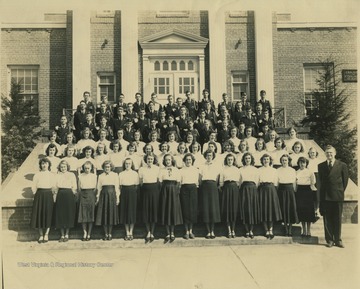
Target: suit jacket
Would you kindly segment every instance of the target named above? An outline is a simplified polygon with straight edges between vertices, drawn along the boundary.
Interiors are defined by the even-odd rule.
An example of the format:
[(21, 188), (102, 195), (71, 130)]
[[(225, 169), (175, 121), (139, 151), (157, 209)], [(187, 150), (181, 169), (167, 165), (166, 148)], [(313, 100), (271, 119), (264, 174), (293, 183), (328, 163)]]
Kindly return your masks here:
[(323, 162), (318, 165), (318, 171), (320, 186), (320, 201), (337, 201), (339, 202), (344, 201), (344, 192), (347, 186), (348, 182), (348, 169), (346, 164), (336, 159), (330, 171), (327, 161)]

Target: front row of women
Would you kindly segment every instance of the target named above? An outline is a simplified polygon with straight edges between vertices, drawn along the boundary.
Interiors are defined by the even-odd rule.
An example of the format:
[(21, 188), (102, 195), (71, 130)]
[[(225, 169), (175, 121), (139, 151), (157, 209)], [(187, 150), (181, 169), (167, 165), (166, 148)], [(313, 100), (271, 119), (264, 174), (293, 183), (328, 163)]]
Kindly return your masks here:
[(79, 203), (77, 221), (83, 225), (83, 241), (90, 241), (93, 224), (104, 226), (104, 240), (112, 240), (112, 229), (114, 225), (124, 224), (126, 232), (125, 240), (133, 240), (134, 225), (140, 211), (147, 230), (146, 243), (154, 240), (155, 225), (159, 223), (166, 226), (165, 242), (175, 240), (174, 227), (181, 224), (185, 226), (185, 239), (194, 239), (193, 224), (197, 223), (199, 214), (206, 226), (207, 232), (206, 239), (215, 238), (214, 225), (222, 221), (227, 222), (228, 238), (235, 238), (235, 224), (240, 219), (245, 228), (245, 237), (254, 238), (253, 226), (260, 223), (264, 225), (266, 239), (273, 239), (273, 223), (279, 221), (284, 223), (285, 235), (292, 236), (292, 224), (302, 222), (302, 236), (311, 236), (310, 224), (315, 221), (315, 175), (307, 168), (308, 160), (302, 157), (298, 160), (299, 170), (295, 171), (291, 166), (291, 157), (285, 153), (281, 158), (282, 166), (278, 169), (272, 168), (272, 157), (265, 153), (261, 158), (262, 167), (258, 168), (254, 167), (254, 159), (251, 153), (245, 153), (242, 159), (243, 167), (237, 168), (235, 164), (235, 156), (231, 153), (225, 156), (223, 168), (213, 161), (215, 155), (213, 151), (208, 150), (204, 154), (206, 161), (199, 169), (194, 166), (194, 156), (190, 153), (185, 155), (183, 160), (185, 165), (182, 169), (176, 168), (172, 154), (165, 155), (163, 159), (164, 168), (159, 168), (156, 162), (156, 156), (151, 154), (144, 157), (145, 165), (136, 172), (131, 158), (125, 158), (123, 171), (118, 174), (114, 172), (111, 161), (104, 161), (103, 166), (103, 173), (97, 177), (92, 171), (94, 166), (89, 160), (82, 165), (82, 172), (76, 181), (75, 173), (69, 171), (69, 165), (64, 159), (60, 162), (56, 177), (50, 172), (51, 162), (46, 158), (39, 160), (40, 172), (35, 174), (32, 188), (35, 193), (31, 222), (31, 226), (39, 230), (39, 243), (47, 242), (53, 216), (55, 227), (61, 231), (60, 242), (67, 242), (69, 238), (69, 229), (75, 227), (76, 198), (79, 197)]

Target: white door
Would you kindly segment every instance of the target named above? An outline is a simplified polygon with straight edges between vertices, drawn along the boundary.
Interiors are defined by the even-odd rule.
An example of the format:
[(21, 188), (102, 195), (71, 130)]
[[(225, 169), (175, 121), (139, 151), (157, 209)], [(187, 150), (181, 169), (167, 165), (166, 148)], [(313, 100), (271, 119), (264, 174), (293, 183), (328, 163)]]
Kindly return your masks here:
[(172, 73), (168, 73), (160, 74), (156, 73), (151, 76), (151, 85), (153, 89), (153, 91), (157, 94), (159, 102), (164, 103), (164, 101), (166, 102), (168, 94), (174, 94), (174, 77)]

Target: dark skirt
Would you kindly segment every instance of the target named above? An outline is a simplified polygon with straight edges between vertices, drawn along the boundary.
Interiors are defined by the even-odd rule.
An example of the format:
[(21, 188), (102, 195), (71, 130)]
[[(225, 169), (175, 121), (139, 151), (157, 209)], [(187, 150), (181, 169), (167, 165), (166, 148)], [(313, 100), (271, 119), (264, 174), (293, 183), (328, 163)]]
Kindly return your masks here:
[(279, 184), (278, 193), (283, 222), (286, 224), (292, 224), (297, 223), (299, 222), (297, 212), (295, 193), (294, 189), (293, 184)]
[(56, 199), (55, 208), (55, 225), (57, 229), (66, 228), (73, 228), (75, 223), (76, 203), (76, 198), (72, 190), (68, 188), (59, 188)]
[(101, 191), (100, 193), (97, 211), (95, 224), (98, 225), (115, 225), (119, 224), (118, 211), (118, 209), (116, 203), (116, 197), (115, 186), (113, 185), (106, 185), (108, 186), (103, 186)]
[(239, 205), (239, 189), (236, 182), (234, 181), (226, 181), (222, 189), (222, 195), (221, 210), (222, 220), (228, 222), (235, 222), (237, 218), (238, 211)]
[(94, 222), (95, 220), (95, 202), (96, 198), (95, 193), (95, 188), (93, 189), (83, 189), (80, 191), (79, 198), (79, 207), (78, 222), (81, 223)]
[(240, 205), (239, 207), (241, 219), (244, 224), (248, 224), (252, 225), (260, 223), (260, 213), (259, 196), (257, 188), (255, 182), (243, 182), (240, 188)]
[(260, 220), (263, 222), (267, 221), (271, 222), (274, 221), (278, 221), (282, 219), (282, 217), (279, 200), (278, 196), (277, 191), (273, 183), (262, 183), (259, 187), (259, 192), (260, 214)]
[(185, 224), (192, 223), (197, 223), (198, 205), (198, 190), (196, 184), (183, 184), (181, 187), (180, 192), (180, 196), (181, 206), (182, 210), (183, 220)]
[(176, 181), (171, 181), (165, 180), (162, 184), (160, 196), (160, 207), (161, 223), (164, 225), (176, 225), (183, 224), (182, 211), (181, 213), (180, 196), (179, 198), (180, 191), (178, 185)]
[(39, 188), (36, 192), (34, 198), (32, 210), (31, 220), (30, 224), (31, 228), (43, 229), (51, 227), (53, 211), (54, 203), (52, 191), (51, 189), (45, 189)]
[(201, 213), (203, 222), (208, 223), (219, 223), (221, 220), (220, 213), (219, 198), (219, 194), (217, 185), (216, 181), (205, 180), (201, 182), (200, 191)]
[(120, 204), (119, 205), (120, 223), (123, 224), (135, 224), (136, 222), (137, 206), (137, 190), (138, 186), (136, 185), (132, 185), (128, 186), (121, 186)]
[(157, 183), (144, 183), (141, 188), (142, 206), (142, 210), (143, 222), (146, 223), (155, 223), (158, 221), (159, 199), (160, 193), (159, 188), (159, 184)]
[(304, 222), (315, 222), (316, 220), (315, 216), (314, 201), (316, 197), (316, 192), (312, 191), (310, 187), (310, 185), (298, 185), (296, 194), (297, 212), (299, 220), (299, 221)]

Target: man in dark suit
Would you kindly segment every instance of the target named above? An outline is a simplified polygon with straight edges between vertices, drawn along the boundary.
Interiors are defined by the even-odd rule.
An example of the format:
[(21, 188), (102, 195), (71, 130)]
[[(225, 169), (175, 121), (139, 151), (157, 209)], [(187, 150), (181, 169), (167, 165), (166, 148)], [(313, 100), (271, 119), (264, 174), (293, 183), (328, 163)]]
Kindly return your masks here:
[(335, 160), (336, 152), (335, 147), (328, 145), (325, 150), (327, 160), (318, 165), (320, 200), (320, 204), (319, 208), (324, 221), (325, 238), (327, 243), (326, 246), (330, 248), (334, 245), (339, 247), (344, 248), (341, 238), (341, 223), (343, 206), (344, 196), (344, 192), (348, 183), (348, 169), (346, 164), (336, 159)]

